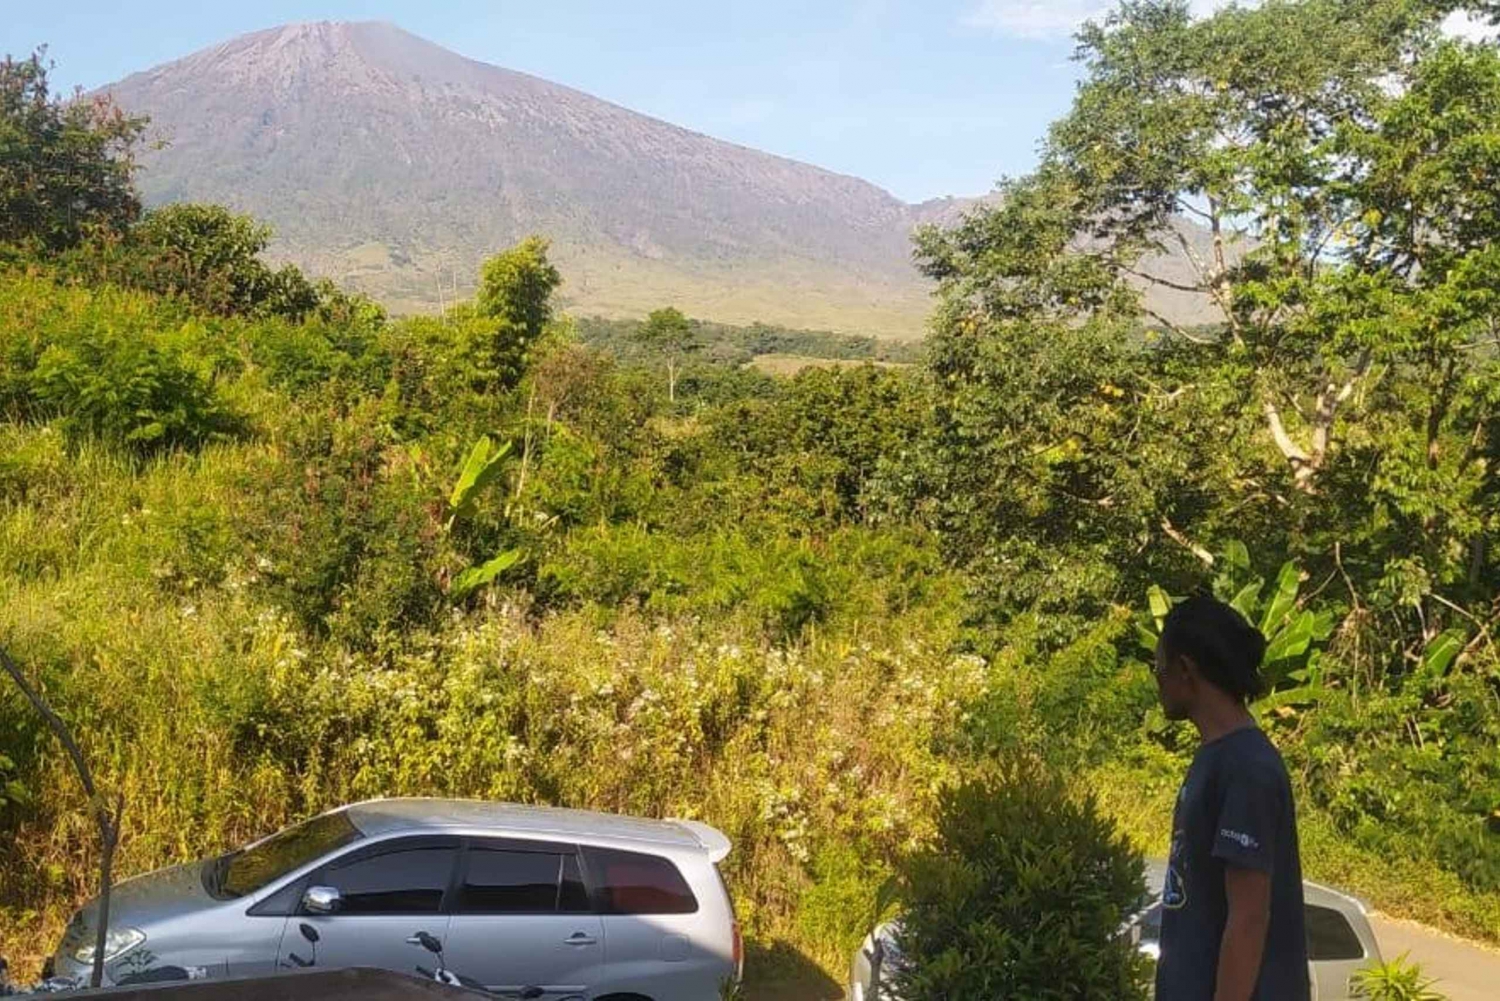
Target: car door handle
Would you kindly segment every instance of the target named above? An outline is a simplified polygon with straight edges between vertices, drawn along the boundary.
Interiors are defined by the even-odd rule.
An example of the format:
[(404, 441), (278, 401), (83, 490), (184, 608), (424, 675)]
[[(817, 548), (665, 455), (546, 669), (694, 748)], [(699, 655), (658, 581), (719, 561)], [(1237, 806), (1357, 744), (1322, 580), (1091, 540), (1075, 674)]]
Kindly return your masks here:
[(573, 946), (589, 946), (597, 944), (598, 939), (583, 932), (576, 932), (565, 940), (565, 944)]

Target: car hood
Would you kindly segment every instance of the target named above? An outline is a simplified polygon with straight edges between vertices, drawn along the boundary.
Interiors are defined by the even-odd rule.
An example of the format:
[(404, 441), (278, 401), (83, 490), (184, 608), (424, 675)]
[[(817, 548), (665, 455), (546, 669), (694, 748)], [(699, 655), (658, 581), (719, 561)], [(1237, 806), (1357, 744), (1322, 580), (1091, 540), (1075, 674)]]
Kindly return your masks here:
[[(202, 878), (205, 863), (201, 861), (154, 871), (116, 884), (111, 893), (109, 923), (112, 928), (140, 927), (204, 910), (220, 903), (208, 894)], [(96, 927), (98, 902), (96, 898), (80, 910), (68, 927), (63, 944), (69, 951), (88, 942)]]

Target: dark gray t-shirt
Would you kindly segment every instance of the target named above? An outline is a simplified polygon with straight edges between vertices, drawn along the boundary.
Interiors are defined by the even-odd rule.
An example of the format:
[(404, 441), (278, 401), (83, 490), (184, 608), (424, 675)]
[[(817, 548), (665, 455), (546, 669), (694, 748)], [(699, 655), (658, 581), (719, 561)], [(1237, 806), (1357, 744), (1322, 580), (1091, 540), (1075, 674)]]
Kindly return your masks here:
[(1279, 753), (1260, 730), (1250, 726), (1201, 746), (1186, 776), (1176, 804), (1172, 848), (1162, 902), (1162, 919), (1156, 995), (1158, 1001), (1213, 1001), (1221, 942), (1227, 918), (1225, 868), (1230, 866), (1267, 872), (1272, 880), (1271, 915), (1260, 976), (1254, 998), (1258, 1001), (1306, 1001), (1310, 998), (1302, 881), (1294, 806), (1288, 776)]

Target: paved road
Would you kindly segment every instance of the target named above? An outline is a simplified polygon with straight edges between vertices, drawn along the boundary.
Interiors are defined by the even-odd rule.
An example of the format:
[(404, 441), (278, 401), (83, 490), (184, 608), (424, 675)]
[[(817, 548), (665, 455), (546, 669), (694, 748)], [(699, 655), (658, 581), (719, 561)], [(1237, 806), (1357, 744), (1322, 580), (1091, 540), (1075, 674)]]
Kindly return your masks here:
[(1412, 922), (1375, 915), (1372, 922), (1384, 958), (1389, 961), (1407, 952), (1412, 961), (1420, 962), (1426, 973), (1440, 981), (1435, 987), (1454, 1001), (1493, 1001), (1500, 993), (1500, 953), (1448, 936)]

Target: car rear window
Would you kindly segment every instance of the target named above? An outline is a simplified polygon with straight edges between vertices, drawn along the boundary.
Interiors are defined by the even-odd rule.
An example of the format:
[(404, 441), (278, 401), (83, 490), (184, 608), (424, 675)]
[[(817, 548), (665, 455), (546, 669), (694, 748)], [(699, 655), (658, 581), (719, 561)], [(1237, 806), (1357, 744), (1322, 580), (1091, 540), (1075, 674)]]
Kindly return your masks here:
[(1305, 910), (1305, 919), (1309, 958), (1313, 962), (1324, 962), (1355, 961), (1365, 958), (1365, 949), (1358, 935), (1346, 917), (1335, 909), (1312, 905), (1308, 905)]
[(699, 904), (676, 866), (667, 859), (652, 855), (614, 850), (585, 848), (584, 853), (590, 876), (595, 886), (600, 909), (605, 914), (678, 914), (695, 913)]

